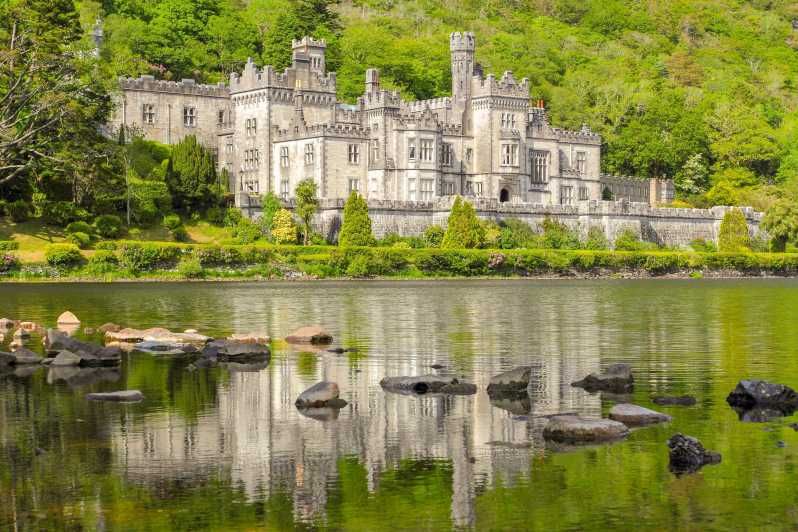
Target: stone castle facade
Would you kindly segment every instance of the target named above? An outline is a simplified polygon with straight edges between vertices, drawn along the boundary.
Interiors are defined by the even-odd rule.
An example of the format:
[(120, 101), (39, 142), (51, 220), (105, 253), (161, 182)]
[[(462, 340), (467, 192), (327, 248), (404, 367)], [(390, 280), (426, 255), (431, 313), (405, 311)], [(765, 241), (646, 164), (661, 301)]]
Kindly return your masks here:
[(363, 94), (354, 106), (337, 101), (335, 73), (326, 71), (325, 41), (306, 37), (293, 43), (292, 65), (280, 73), (270, 66), (258, 69), (250, 59), (240, 74), (231, 74), (230, 84), (202, 85), (186, 79), (180, 82), (157, 81), (151, 76), (121, 80), (121, 99), (112, 125), (132, 127), (151, 140), (172, 144), (191, 134), (216, 152), (219, 168), (227, 170), (238, 207), (257, 207), (260, 196), (270, 191), (289, 201), (299, 181), (310, 178), (317, 182), (320, 199), (344, 199), (354, 189), (371, 201), (433, 202), (456, 195), (517, 204), (575, 206), (585, 202), (611, 198), (654, 204), (673, 199), (671, 181), (618, 178), (600, 174), (600, 136), (585, 126), (575, 132), (552, 126), (542, 101), (530, 102), (529, 82), (506, 71), (500, 78), (483, 74), (475, 59), (475, 35), (457, 32), (450, 35), (452, 96), (420, 101), (405, 101), (395, 92), (381, 88), (378, 70), (367, 69)]

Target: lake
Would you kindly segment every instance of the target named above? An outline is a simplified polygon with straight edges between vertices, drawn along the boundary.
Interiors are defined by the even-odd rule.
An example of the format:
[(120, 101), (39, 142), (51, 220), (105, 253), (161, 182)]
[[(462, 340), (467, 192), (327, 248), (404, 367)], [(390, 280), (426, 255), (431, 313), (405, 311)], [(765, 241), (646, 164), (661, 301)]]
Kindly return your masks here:
[[(310, 352), (275, 341), (269, 366), (257, 372), (228, 367), (196, 368), (189, 360), (130, 353), (119, 370), (64, 373), (45, 368), (0, 376), (0, 528), (5, 529), (180, 530), (216, 529), (479, 530), (688, 529), (797, 528), (798, 516), (798, 433), (789, 426), (796, 418), (779, 418), (763, 423), (743, 423), (724, 400), (740, 378), (757, 377), (798, 387), (798, 282), (790, 280), (663, 280), (539, 281), (491, 281), (128, 284), (0, 285), (0, 317), (37, 321), (51, 327), (62, 310), (70, 309), (90, 328), (109, 321), (132, 327), (193, 328), (212, 336), (263, 331), (278, 340), (302, 325), (321, 324), (335, 336), (334, 346), (357, 347), (357, 353)], [(548, 449), (541, 435), (547, 415), (564, 411), (604, 416), (617, 398), (588, 393), (569, 384), (614, 362), (630, 362), (636, 375), (632, 402), (673, 415), (671, 423), (635, 430), (625, 442), (563, 451)], [(378, 383), (385, 375), (452, 374), (480, 386), (474, 396), (411, 397), (384, 392)], [(682, 477), (669, 473), (667, 439), (677, 431), (692, 435), (723, 455), (722, 463)], [(348, 404), (335, 420), (321, 421), (303, 416), (293, 405), (298, 394), (318, 380), (335, 380)], [(529, 403), (491, 403), (484, 389), (492, 375), (519, 365), (534, 366)], [(147, 399), (133, 405), (87, 402), (86, 392), (140, 389)], [(686, 393), (698, 398), (694, 407), (656, 407), (652, 395)]]

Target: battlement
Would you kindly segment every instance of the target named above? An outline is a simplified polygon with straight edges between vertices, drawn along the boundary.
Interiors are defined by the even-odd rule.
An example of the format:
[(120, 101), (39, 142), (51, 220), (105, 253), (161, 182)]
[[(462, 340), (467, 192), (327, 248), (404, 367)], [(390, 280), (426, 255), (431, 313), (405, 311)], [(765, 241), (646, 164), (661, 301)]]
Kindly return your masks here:
[(401, 102), (401, 110), (404, 112), (411, 113), (422, 112), (428, 108), (432, 110), (447, 109), (451, 109), (452, 101), (450, 97), (441, 97), (432, 99), (406, 102)]
[(336, 74), (332, 72), (325, 75), (314, 71), (310, 72), (306, 79), (302, 76), (298, 76), (299, 71), (293, 67), (285, 69), (282, 73), (276, 72), (271, 65), (264, 66), (262, 69), (258, 69), (250, 57), (245, 65), (244, 69), (240, 74), (231, 72), (230, 81), (230, 92), (234, 94), (254, 90), (268, 88), (279, 88), (292, 90), (296, 88), (298, 78), (302, 84), (301, 89), (305, 91), (310, 91), (336, 93)]
[(463, 126), (460, 124), (442, 124), (442, 131), (444, 135), (455, 136), (463, 136)]
[(198, 84), (192, 79), (184, 79), (180, 81), (176, 81), (156, 80), (154, 76), (150, 75), (144, 75), (138, 78), (132, 78), (120, 77), (119, 82), (120, 88), (124, 91), (141, 91), (163, 93), (224, 98), (229, 98), (230, 94), (229, 88), (223, 83), (219, 83), (215, 85), (205, 84)]
[(292, 39), (292, 49), (309, 47), (320, 48), (326, 48), (326, 40), (324, 39), (317, 40), (309, 36), (306, 36), (301, 39)]
[(380, 90), (364, 94), (364, 95), (358, 98), (358, 103), (361, 108), (389, 107), (394, 108), (398, 108), (403, 104), (401, 97), (397, 91)]
[(352, 109), (342, 108), (340, 103), (335, 110), (335, 122), (338, 123), (360, 124), (360, 115), (358, 111)]
[(597, 133), (593, 132), (585, 123), (579, 131), (568, 130), (557, 128), (552, 128), (552, 130), (556, 135), (557, 139), (566, 142), (576, 142), (592, 144), (601, 144), (601, 136)]
[(292, 140), (298, 138), (325, 137), (339, 137), (365, 139), (370, 138), (370, 129), (357, 124), (341, 123), (332, 124), (326, 123), (324, 124), (317, 124), (308, 126), (299, 132), (289, 129), (283, 129), (275, 128), (277, 141)]
[(490, 96), (499, 96), (504, 97), (529, 99), (530, 85), (528, 78), (523, 78), (520, 82), (515, 79), (511, 71), (505, 71), (501, 79), (497, 80), (493, 74), (489, 74), (484, 78), (478, 75), (473, 76), (472, 89), (472, 97), (476, 98)]
[(450, 34), (450, 51), (454, 52), (457, 51), (474, 51), (476, 46), (475, 37), (473, 32), (454, 32)]

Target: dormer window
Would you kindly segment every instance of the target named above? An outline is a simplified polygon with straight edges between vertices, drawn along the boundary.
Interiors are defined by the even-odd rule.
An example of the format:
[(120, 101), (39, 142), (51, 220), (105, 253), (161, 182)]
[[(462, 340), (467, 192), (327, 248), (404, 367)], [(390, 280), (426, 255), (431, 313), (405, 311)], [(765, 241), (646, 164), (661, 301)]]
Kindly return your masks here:
[(143, 104), (143, 123), (146, 124), (150, 124), (150, 125), (155, 123), (155, 106), (152, 104)]
[(185, 127), (195, 127), (197, 123), (197, 115), (196, 108), (192, 106), (185, 106), (183, 109), (183, 122)]

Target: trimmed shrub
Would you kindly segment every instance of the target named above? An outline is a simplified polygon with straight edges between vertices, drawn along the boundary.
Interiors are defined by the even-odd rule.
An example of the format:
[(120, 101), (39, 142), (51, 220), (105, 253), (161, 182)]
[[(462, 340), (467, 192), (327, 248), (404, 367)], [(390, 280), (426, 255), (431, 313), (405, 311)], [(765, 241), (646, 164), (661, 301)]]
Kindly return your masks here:
[(131, 202), (131, 212), (133, 219), (138, 223), (146, 225), (151, 225), (165, 212), (171, 211), (172, 199), (167, 186), (163, 181), (149, 180), (139, 179), (133, 176), (128, 179)]
[(242, 212), (238, 209), (234, 207), (229, 207), (225, 212), (223, 222), (225, 226), (230, 227), (235, 227), (242, 220), (243, 216)]
[(101, 237), (110, 239), (119, 237), (122, 231), (122, 221), (120, 217), (112, 214), (104, 214), (106, 215), (101, 215), (95, 218), (94, 222), (94, 226), (97, 232)]
[(474, 208), (469, 202), (463, 200), (457, 196), (452, 207), (448, 220), (447, 227), (441, 244), (441, 248), (448, 249), (462, 249), (479, 247), (484, 242), (484, 229), (476, 215)]
[(614, 245), (614, 249), (620, 251), (640, 251), (646, 248), (637, 233), (630, 229), (625, 229), (618, 235), (616, 237)]
[(205, 276), (205, 272), (199, 259), (195, 258), (183, 258), (178, 265), (178, 272), (181, 277), (189, 279), (197, 279)]
[(225, 211), (221, 207), (217, 206), (212, 206), (206, 210), (205, 215), (206, 220), (211, 223), (215, 225), (222, 225), (224, 222)]
[(706, 240), (702, 238), (700, 239), (695, 239), (690, 242), (689, 246), (693, 251), (705, 253), (712, 253), (717, 252), (717, 248), (714, 243), (714, 242)]
[(76, 266), (82, 263), (83, 258), (77, 245), (73, 244), (57, 243), (59, 244), (50, 244), (45, 247), (45, 260), (50, 266), (59, 267), (71, 267)]
[(500, 244), (503, 249), (522, 248), (542, 248), (542, 237), (528, 224), (521, 220), (513, 218), (509, 218), (500, 223), (503, 229), (503, 234), (500, 238)]
[(739, 252), (750, 251), (751, 244), (746, 220), (743, 212), (739, 209), (730, 209), (725, 213), (721, 223), (718, 241), (718, 247), (721, 252)]
[(23, 200), (17, 200), (8, 204), (6, 210), (12, 221), (19, 223), (27, 221), (31, 216), (32, 212), (32, 208), (30, 204)]
[(542, 243), (544, 248), (549, 249), (579, 249), (580, 245), (578, 233), (559, 221), (547, 218), (541, 223), (542, 235)]
[(7, 273), (18, 269), (20, 265), (19, 259), (13, 254), (9, 253), (4, 253), (0, 252), (0, 273)]
[(7, 251), (13, 251), (19, 249), (19, 243), (15, 241), (7, 240), (9, 241), (0, 240), (0, 252)]
[(51, 224), (61, 226), (65, 226), (73, 222), (80, 221), (85, 221), (90, 216), (87, 210), (80, 207), (71, 202), (63, 201), (58, 201), (54, 202), (46, 202), (43, 206), (43, 217), (45, 221)]
[(94, 246), (96, 250), (110, 250), (112, 251), (117, 249), (117, 243), (112, 241), (102, 241), (100, 242), (99, 242)]
[(278, 244), (292, 244), (296, 243), (297, 230), (290, 212), (285, 209), (281, 209), (275, 213), (271, 232), (273, 237)]
[(438, 225), (432, 225), (425, 230), (423, 236), (426, 247), (435, 248), (439, 248), (443, 240), (445, 232), (444, 232), (443, 228)]
[(587, 250), (604, 250), (609, 248), (609, 243), (602, 228), (597, 226), (594, 226), (589, 228), (585, 241), (582, 247)]
[(368, 246), (373, 245), (375, 241), (372, 231), (372, 223), (369, 216), (367, 203), (363, 197), (359, 195), (356, 191), (352, 191), (345, 204), (343, 216), (343, 221), (339, 238), (339, 246)]
[(113, 251), (105, 250), (99, 250), (89, 257), (86, 269), (89, 272), (93, 274), (103, 274), (113, 272), (119, 270), (119, 260)]
[(78, 231), (70, 234), (67, 237), (67, 241), (75, 245), (80, 249), (84, 249), (89, 247), (91, 243), (91, 236), (83, 232)]
[(483, 240), (480, 247), (484, 248), (495, 249), (499, 247), (502, 234), (502, 228), (494, 222), (489, 220), (479, 220), (482, 227), (483, 236)]
[(65, 233), (72, 234), (79, 232), (89, 235), (93, 232), (93, 227), (86, 222), (82, 221), (76, 221), (68, 224), (65, 229)]
[(263, 233), (261, 227), (249, 219), (243, 217), (233, 229), (232, 234), (238, 244), (250, 244), (259, 240), (263, 237)]
[(182, 253), (180, 246), (173, 244), (145, 243), (125, 243), (120, 246), (119, 252), (120, 264), (124, 267), (134, 272), (141, 272), (161, 268), (168, 269), (174, 267)]
[(184, 242), (188, 240), (188, 234), (180, 217), (176, 214), (168, 214), (163, 219), (163, 225), (169, 232), (172, 239), (177, 242)]

